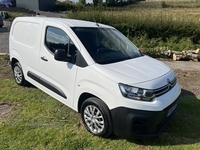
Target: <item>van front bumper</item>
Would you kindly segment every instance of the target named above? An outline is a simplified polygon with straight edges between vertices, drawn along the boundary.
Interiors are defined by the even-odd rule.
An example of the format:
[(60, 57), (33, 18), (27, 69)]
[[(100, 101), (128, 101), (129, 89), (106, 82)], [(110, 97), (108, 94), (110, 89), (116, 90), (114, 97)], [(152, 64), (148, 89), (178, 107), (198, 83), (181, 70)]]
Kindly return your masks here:
[(126, 138), (139, 138), (150, 137), (154, 137), (158, 136), (160, 132), (164, 129), (174, 115), (176, 111), (178, 100), (176, 100), (170, 105), (168, 107), (161, 111), (148, 111), (132, 109), (123, 107), (119, 107), (111, 110), (112, 117), (113, 121), (113, 124), (114, 134)]

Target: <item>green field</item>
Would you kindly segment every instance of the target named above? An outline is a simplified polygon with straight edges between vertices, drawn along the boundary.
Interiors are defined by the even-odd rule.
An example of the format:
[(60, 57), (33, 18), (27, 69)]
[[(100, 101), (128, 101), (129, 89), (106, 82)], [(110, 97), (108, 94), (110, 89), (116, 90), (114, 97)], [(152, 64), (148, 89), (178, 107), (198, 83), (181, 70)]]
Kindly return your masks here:
[(17, 86), (13, 79), (7, 78), (0, 79), (0, 105), (5, 104), (5, 103), (11, 105), (10, 109), (3, 115), (4, 117), (0, 118), (0, 150), (25, 150), (29, 149), (41, 150), (45, 149), (60, 150), (81, 150), (85, 149), (94, 150), (103, 150), (101, 149), (110, 150), (116, 149), (125, 150), (144, 150), (149, 149), (156, 150), (165, 149), (176, 150), (191, 149), (195, 150), (200, 149), (200, 136), (199, 138), (200, 131), (199, 127), (200, 123), (200, 99), (193, 97), (184, 97), (180, 99), (178, 110), (176, 115), (165, 130), (161, 134), (158, 138), (139, 140), (129, 140), (114, 136), (114, 135), (106, 139), (95, 137), (86, 131), (81, 121), (80, 115), (61, 103), (45, 94), (45, 93), (32, 86), (26, 87)]
[[(23, 87), (16, 84), (11, 76), (11, 71), (6, 68), (10, 67), (4, 63), (7, 59), (0, 59), (0, 106), (5, 105), (10, 107), (0, 118), (0, 150), (86, 150), (174, 150), (200, 150), (200, 98), (193, 96), (181, 97), (179, 101), (177, 112), (175, 116), (167, 127), (157, 138), (138, 140), (121, 138), (114, 135), (108, 138), (101, 138), (93, 136), (87, 131), (82, 123), (80, 115), (66, 106), (46, 94), (33, 86)], [(114, 26), (123, 33), (139, 47), (144, 48), (147, 52), (153, 56), (157, 56), (158, 51), (164, 49), (182, 50), (185, 49), (195, 49), (200, 47), (200, 29), (199, 25), (200, 19), (200, 0), (181, 1), (177, 0), (171, 1), (165, 0), (165, 6), (161, 1), (153, 2), (150, 0), (147, 2), (143, 2), (121, 8), (111, 8), (107, 9), (103, 8), (90, 9), (76, 12), (68, 12), (68, 17), (89, 20), (93, 20), (94, 17), (96, 21)], [(19, 15), (14, 13), (14, 17)]]
[(80, 115), (66, 106), (46, 94), (37, 88), (30, 85), (26, 87), (18, 86), (14, 81), (11, 70), (7, 64), (2, 62), (8, 59), (0, 58), (0, 106), (11, 106), (0, 116), (0, 150), (75, 150), (116, 150), (160, 150), (164, 149), (175, 150), (187, 150), (189, 149), (196, 150), (200, 149), (200, 128), (199, 130), (200, 122), (200, 99), (193, 95), (180, 98), (177, 113), (165, 130), (156, 138), (138, 140), (121, 138), (113, 135), (108, 138), (100, 138), (94, 136), (87, 131), (82, 123)]
[(95, 20), (98, 22), (110, 25), (115, 27), (120, 31), (139, 47), (147, 50), (150, 55), (155, 52), (159, 50), (177, 50), (179, 51), (191, 49), (196, 49), (200, 47), (200, 29), (199, 25), (200, 19), (200, 1), (195, 0), (187, 1), (177, 1), (154, 1), (142, 2), (131, 5), (130, 6), (106, 8), (98, 7), (94, 9), (89, 8), (81, 11), (69, 12), (68, 15), (69, 18), (73, 18), (93, 21)]

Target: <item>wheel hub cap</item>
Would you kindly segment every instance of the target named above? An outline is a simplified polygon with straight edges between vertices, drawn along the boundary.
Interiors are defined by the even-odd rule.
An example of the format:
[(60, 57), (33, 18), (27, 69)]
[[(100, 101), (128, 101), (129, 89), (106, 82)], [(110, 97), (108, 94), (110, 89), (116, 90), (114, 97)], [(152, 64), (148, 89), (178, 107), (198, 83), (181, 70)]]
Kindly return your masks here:
[(22, 74), (21, 70), (17, 65), (14, 69), (14, 75), (17, 83), (20, 83), (22, 80)]
[(86, 107), (84, 111), (84, 120), (87, 126), (92, 133), (97, 134), (102, 132), (104, 128), (104, 119), (102, 114), (98, 108), (92, 105), (90, 105)]

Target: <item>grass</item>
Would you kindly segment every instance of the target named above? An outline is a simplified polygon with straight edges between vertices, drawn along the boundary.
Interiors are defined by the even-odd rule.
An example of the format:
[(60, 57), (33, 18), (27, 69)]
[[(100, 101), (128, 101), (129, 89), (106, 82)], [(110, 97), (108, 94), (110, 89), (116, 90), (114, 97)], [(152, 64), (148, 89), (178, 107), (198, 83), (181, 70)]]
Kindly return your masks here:
[[(5, 76), (8, 72), (4, 71), (7, 66), (5, 66), (6, 57), (0, 58), (0, 105), (4, 103), (11, 105), (9, 111), (0, 118), (0, 150), (25, 150), (29, 149), (42, 150), (81, 150), (85, 149), (90, 150), (100, 150), (104, 149), (109, 150), (117, 149), (136, 150), (160, 150), (164, 149), (177, 150), (183, 150), (192, 149), (196, 150), (200, 149), (200, 128), (200, 98), (193, 96), (185, 97), (181, 97), (176, 115), (164, 131), (160, 134), (158, 138), (139, 140), (130, 140), (117, 137), (113, 135), (109, 138), (104, 139), (102, 138), (96, 137), (87, 132), (83, 125), (79, 114), (69, 108), (46, 94), (40, 90), (32, 86), (26, 87), (18, 86), (10, 76), (11, 75)], [(125, 23), (134, 18), (138, 22), (139, 26), (147, 20), (147, 23), (151, 25), (156, 21), (160, 23), (162, 20), (167, 19), (167, 22), (178, 22), (183, 24), (183, 31), (187, 31), (186, 25), (192, 23), (196, 29), (195, 31), (200, 30), (197, 25), (199, 21), (199, 1), (197, 5), (188, 5), (182, 9), (185, 4), (169, 3), (166, 0), (167, 8), (161, 8), (160, 4), (150, 6), (146, 4), (139, 5), (137, 9), (135, 5), (125, 10), (82, 12), (78, 12), (80, 17), (89, 16), (89, 19), (93, 19), (93, 14), (98, 15), (97, 19), (106, 21), (115, 25), (117, 19), (123, 23)], [(152, 49), (152, 55), (156, 55), (155, 53), (157, 49), (187, 49), (199, 47), (199, 44), (195, 44), (191, 42), (191, 37), (187, 36), (181, 39), (177, 36), (171, 36), (164, 41), (159, 37), (149, 38), (147, 34), (143, 34), (142, 30), (138, 30), (137, 36), (131, 36), (127, 33), (132, 33), (132, 30), (127, 30), (126, 25), (121, 24), (120, 28), (122, 28), (126, 36), (128, 36), (137, 46)], [(76, 16), (77, 12), (74, 12), (74, 16)], [(13, 14), (13, 16), (18, 16), (18, 14)], [(192, 31), (192, 27), (188, 30)], [(90, 14), (86, 16), (88, 12)]]
[[(183, 97), (180, 99), (178, 109), (176, 115), (164, 131), (160, 134), (158, 138), (138, 140), (130, 140), (121, 138), (113, 135), (109, 138), (102, 138), (96, 137), (87, 132), (81, 121), (80, 115), (66, 106), (46, 94), (40, 90), (32, 86), (24, 87), (18, 86), (10, 76), (11, 72), (7, 71), (8, 76), (1, 76), (5, 73), (6, 65), (0, 65), (0, 104), (6, 103), (11, 105), (10, 109), (4, 116), (0, 118), (0, 149), (13, 150), (25, 150), (29, 149), (42, 150), (81, 150), (85, 149), (90, 150), (100, 150), (104, 149), (109, 150), (117, 149), (124, 150), (122, 149), (131, 150), (159, 150), (166, 149), (175, 150), (200, 149), (200, 128), (199, 130), (200, 122), (200, 99), (194, 96), (187, 97)], [(1, 61), (7, 61), (4, 57)]]
[(189, 1), (184, 2), (176, 1), (166, 1), (167, 8), (163, 8), (160, 1), (153, 2), (144, 2), (138, 3), (122, 8), (113, 8), (107, 9), (97, 8), (94, 10), (90, 10), (92, 9), (81, 11), (68, 13), (68, 17), (72, 18), (79, 19), (94, 21), (94, 17), (97, 22), (98, 22), (110, 25), (115, 27), (131, 40), (138, 47), (142, 47), (148, 50), (156, 49), (162, 47), (167, 47), (168, 49), (181, 51), (187, 49), (196, 49), (200, 47), (200, 30), (199, 26), (200, 10), (200, 1)]
[(21, 12), (13, 12), (7, 11), (7, 12), (9, 16), (10, 17), (6, 20), (12, 20), (17, 17), (27, 16), (26, 15), (28, 14)]

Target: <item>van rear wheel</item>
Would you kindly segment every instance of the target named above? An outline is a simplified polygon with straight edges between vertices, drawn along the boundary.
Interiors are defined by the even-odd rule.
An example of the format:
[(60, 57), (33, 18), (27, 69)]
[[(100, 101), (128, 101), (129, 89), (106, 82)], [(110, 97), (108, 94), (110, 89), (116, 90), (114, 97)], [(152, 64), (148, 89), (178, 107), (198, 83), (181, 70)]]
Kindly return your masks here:
[(112, 121), (110, 113), (108, 108), (106, 104), (98, 98), (92, 97), (93, 98), (89, 98), (82, 104), (81, 111), (81, 116), (86, 129), (94, 135), (102, 137), (108, 137), (113, 131)]
[(26, 85), (28, 83), (25, 79), (24, 77), (22, 68), (19, 62), (16, 62), (13, 67), (13, 73), (15, 81), (18, 85)]

